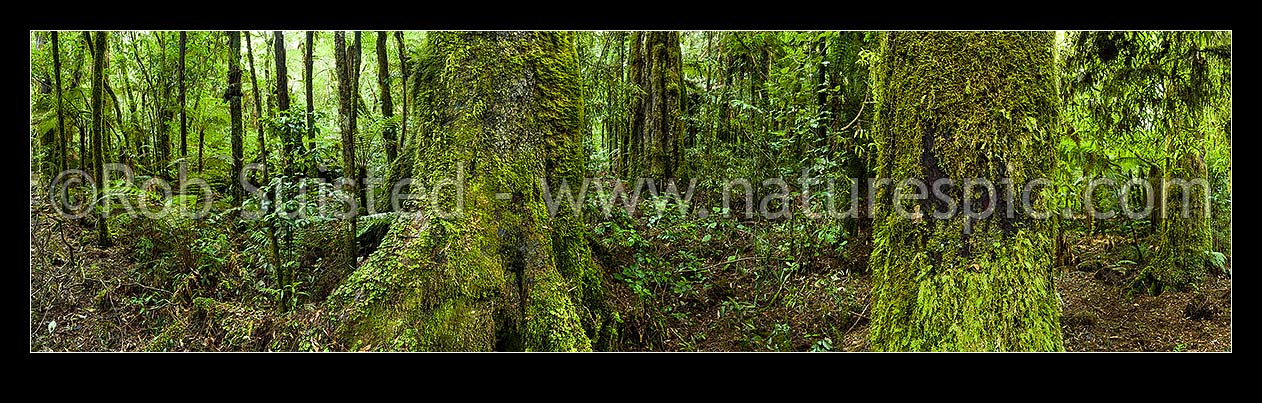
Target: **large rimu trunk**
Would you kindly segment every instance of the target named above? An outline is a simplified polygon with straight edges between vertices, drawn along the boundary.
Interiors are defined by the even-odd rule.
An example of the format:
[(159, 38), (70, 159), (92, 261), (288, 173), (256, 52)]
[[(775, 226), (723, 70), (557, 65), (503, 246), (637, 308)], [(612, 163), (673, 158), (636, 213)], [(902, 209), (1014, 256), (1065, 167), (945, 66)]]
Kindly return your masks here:
[(552, 218), (546, 203), (562, 197), (556, 193), (563, 179), (576, 191), (583, 177), (581, 80), (571, 33), (494, 32), (490, 33), (432, 33), (428, 35), (438, 74), (418, 107), (435, 111), (444, 124), (416, 137), (430, 139), (417, 155), (414, 190), (433, 192), (436, 210), (426, 200), (422, 213), (401, 214), (375, 253), (331, 295), (339, 319), (338, 336), (352, 349), (455, 350), (585, 350), (602, 347), (612, 323), (602, 304), (600, 276), (590, 256), (579, 214), (563, 202)]
[[(894, 182), (879, 193), (871, 265), (873, 272), (873, 300), (870, 333), (871, 349), (881, 351), (930, 350), (1061, 350), (1060, 306), (1051, 276), (1053, 247), (1050, 221), (1031, 216), (1050, 212), (1052, 192), (1047, 185), (1033, 188), (1032, 210), (1022, 207), (1021, 197), (1000, 181), (1008, 177), (1018, 193), (1029, 180), (1051, 177), (1054, 161), (1058, 120), (1052, 32), (991, 33), (897, 32), (885, 38), (872, 74), (877, 104), (875, 134), (879, 157), (878, 175)], [(914, 186), (898, 187), (897, 183), (910, 178), (922, 180), (931, 198), (893, 203), (892, 193), (915, 194)], [(980, 186), (965, 190), (965, 181), (973, 177), (992, 181), (993, 193)], [(955, 182), (933, 190), (935, 181), (945, 178)], [(977, 215), (963, 213), (965, 203)]]

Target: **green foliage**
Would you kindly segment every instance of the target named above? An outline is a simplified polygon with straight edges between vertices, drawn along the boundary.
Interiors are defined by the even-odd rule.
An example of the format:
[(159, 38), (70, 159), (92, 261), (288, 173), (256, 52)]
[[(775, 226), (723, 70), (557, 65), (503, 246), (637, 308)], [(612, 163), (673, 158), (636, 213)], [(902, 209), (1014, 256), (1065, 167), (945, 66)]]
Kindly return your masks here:
[[(337, 222), (317, 202), (344, 196), (329, 183), (298, 185), (306, 177), (335, 179), (345, 173), (337, 125), (332, 41), (322, 32), (314, 44), (313, 127), (307, 127), (305, 78), (290, 81), (293, 106), (275, 111), (271, 33), (253, 32), (263, 117), (255, 116), (252, 96), (245, 97), (247, 163), (266, 153), (270, 181), (229, 211), (224, 195), (233, 181), (226, 86), (229, 48), (222, 32), (188, 32), (187, 89), (188, 155), (179, 155), (178, 32), (111, 32), (102, 111), (91, 111), (92, 60), (78, 31), (59, 34), (60, 71), (53, 71), (49, 32), (30, 33), (30, 149), (36, 189), (47, 189), (57, 164), (90, 170), (88, 131), (96, 112), (104, 118), (105, 161), (130, 165), (138, 182), (176, 178), (177, 171), (210, 183), (215, 213), (203, 220), (183, 217), (205, 202), (199, 192), (170, 196), (114, 178), (101, 196), (73, 188), (70, 201), (110, 201), (108, 222), (121, 252), (74, 256), (81, 278), (122, 263), (116, 284), (88, 292), (95, 305), (146, 330), (137, 348), (152, 350), (462, 350), (711, 349), (716, 345), (756, 350), (839, 351), (847, 331), (870, 332), (873, 350), (1056, 350), (1061, 345), (1052, 269), (1053, 258), (1079, 234), (1104, 235), (1110, 244), (1100, 267), (1135, 274), (1131, 291), (1153, 293), (1195, 285), (1207, 275), (1232, 275), (1231, 32), (1085, 32), (1049, 33), (679, 32), (681, 81), (663, 84), (682, 92), (678, 176), (700, 178), (695, 198), (686, 204), (668, 197), (646, 198), (631, 213), (592, 202), (553, 217), (538, 197), (538, 178), (575, 184), (587, 177), (634, 179), (633, 103), (642, 93), (630, 76), (633, 33), (619, 31), (450, 33), (407, 32), (407, 77), (390, 68), (391, 89), (406, 93), (409, 117), (398, 162), (387, 161), (383, 133), (402, 128), (402, 113), (383, 119), (377, 85), (361, 85), (356, 152), (370, 177), (391, 178), (370, 191), (379, 201), (394, 181), (413, 176), (425, 190), (465, 165), (465, 215), (455, 218), (372, 216), (360, 220), (358, 238), (383, 241), (361, 244), (362, 261), (347, 257)], [(807, 219), (806, 210), (822, 212), (827, 198), (850, 202), (846, 177), (925, 176), (929, 153), (947, 177), (1047, 176), (1055, 183), (1036, 196), (1036, 211), (1076, 211), (1067, 219), (1016, 222), (1009, 231), (986, 223), (964, 238), (958, 218), (935, 225), (891, 219), (888, 202), (876, 217)], [(1193, 211), (1207, 203), (1208, 213), (1185, 218), (1085, 218), (1086, 205), (1112, 212), (1155, 195), (1105, 186), (1083, 201), (1090, 179), (1206, 178), (1209, 189), (1188, 191)], [(751, 178), (756, 210), (762, 178), (787, 180), (790, 217), (746, 220), (739, 195), (733, 212), (716, 206), (725, 179)], [(53, 150), (58, 107), (52, 84), (61, 75), (67, 153), (60, 162)], [(300, 76), (305, 39), (286, 34), (290, 78)], [(837, 179), (838, 190), (817, 182), (807, 191), (795, 180), (804, 170), (821, 179)], [(37, 325), (45, 334), (65, 333), (76, 324), (60, 319)], [(871, 260), (873, 293), (849, 283), (852, 274), (865, 275)], [(252, 119), (262, 119), (265, 151), (254, 138)], [(123, 204), (162, 215), (122, 215)], [(361, 82), (376, 83), (377, 69), (367, 68)], [(362, 58), (374, 61), (375, 46), (364, 46)], [(439, 207), (451, 211), (455, 200), (442, 198)], [(285, 139), (298, 146), (284, 159)], [(507, 190), (511, 203), (493, 197)]]

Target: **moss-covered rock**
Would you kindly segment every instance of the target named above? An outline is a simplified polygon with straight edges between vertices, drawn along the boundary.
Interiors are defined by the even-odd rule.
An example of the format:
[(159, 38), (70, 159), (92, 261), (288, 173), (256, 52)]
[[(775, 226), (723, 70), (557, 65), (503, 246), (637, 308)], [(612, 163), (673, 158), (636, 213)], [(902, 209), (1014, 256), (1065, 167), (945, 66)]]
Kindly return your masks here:
[[(873, 272), (873, 313), (870, 329), (871, 349), (880, 351), (933, 350), (1061, 350), (1060, 308), (1050, 275), (1053, 246), (1050, 220), (1031, 219), (1020, 203), (1020, 188), (1029, 180), (1048, 176), (1053, 166), (1058, 123), (1052, 33), (899, 32), (883, 37), (878, 60), (871, 66), (876, 106), (875, 139), (879, 149), (878, 175), (895, 183), (912, 177), (930, 185), (939, 178), (951, 178), (956, 186), (940, 188), (958, 204), (955, 215), (932, 215), (952, 209), (950, 205), (930, 199), (903, 203), (901, 215), (894, 207), (892, 185), (879, 188), (871, 265)], [(985, 178), (995, 183), (994, 214), (986, 218), (971, 218), (960, 212), (965, 196), (975, 212), (993, 202), (977, 188), (967, 194), (962, 185), (966, 178)], [(1049, 212), (1051, 191), (1045, 186), (1034, 188), (1033, 212)], [(1015, 193), (998, 183), (1005, 177), (1017, 184)], [(1013, 218), (1005, 218), (1007, 208), (1014, 208)], [(897, 189), (905, 195), (915, 190)]]
[(428, 109), (433, 114), (419, 114), (421, 131), (417, 135), (412, 192), (430, 195), (425, 201), (411, 205), (425, 214), (401, 214), (376, 251), (330, 296), (339, 336), (349, 349), (422, 350), (545, 350), (554, 351), (591, 350), (594, 332), (604, 319), (600, 278), (586, 245), (580, 217), (565, 205), (551, 218), (539, 182), (545, 177), (554, 190), (562, 179), (581, 184), (583, 164), (581, 84), (571, 34), (551, 32), (496, 32), (488, 33), (429, 33), (418, 74), (435, 80), (415, 83), (419, 109)]

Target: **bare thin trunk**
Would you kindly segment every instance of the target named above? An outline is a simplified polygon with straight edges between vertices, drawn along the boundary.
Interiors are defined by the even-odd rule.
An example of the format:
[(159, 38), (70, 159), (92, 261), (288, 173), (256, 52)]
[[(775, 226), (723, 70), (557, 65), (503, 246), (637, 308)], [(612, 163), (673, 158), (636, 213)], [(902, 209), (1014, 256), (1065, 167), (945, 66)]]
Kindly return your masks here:
[(262, 165), (263, 182), (266, 183), (269, 179), (269, 170), (267, 166), (268, 156), (262, 124), (262, 104), (260, 98), (260, 88), (258, 84), (253, 55), (251, 40), (252, 33), (246, 32), (245, 35), (247, 50), (247, 59), (249, 64), (252, 89), (252, 96), (254, 104), (254, 125), (257, 133), (258, 153), (257, 161)]
[(57, 172), (65, 171), (67, 168), (65, 124), (62, 89), (60, 54), (58, 32), (53, 31), (51, 37), (51, 41), (53, 56), (53, 65), (54, 73), (57, 120), (57, 133), (54, 158)]
[(229, 180), (231, 193), (233, 199), (232, 206), (237, 207), (241, 206), (242, 189), (238, 176), (243, 167), (242, 142), (243, 135), (241, 103), (242, 94), (241, 90), (240, 43), (241, 31), (229, 31), (227, 34), (229, 38), (229, 59), (228, 89), (225, 95), (229, 103), (231, 120), (231, 133), (230, 137), (232, 152), (232, 169)]
[(308, 146), (307, 147), (309, 158), (309, 169), (314, 170), (315, 162), (315, 134), (314, 111), (313, 88), (313, 51), (315, 35), (315, 31), (307, 31), (306, 36), (303, 72), (304, 70), (304, 78), (306, 109), (306, 130)]
[(187, 42), (187, 32), (180, 31), (179, 48), (178, 85), (179, 89), (178, 100), (180, 107), (180, 148), (181, 158), (187, 157), (187, 137), (188, 133), (187, 126), (186, 85), (186, 78), (185, 74), (186, 64)]
[[(288, 89), (288, 83), (285, 45), (283, 32), (274, 30), (274, 41), (273, 46), (275, 71), (276, 69), (275, 97), (279, 111), (282, 115), (290, 109), (290, 99)], [(295, 151), (295, 133), (290, 133), (287, 129), (281, 132), (282, 138), (282, 159), (284, 166), (283, 172), (287, 175), (291, 175), (293, 171), (292, 167), (293, 163), (292, 158)]]
[[(104, 32), (99, 32), (90, 36), (94, 43), (92, 47), (93, 60), (92, 83), (92, 136), (93, 176), (99, 185), (107, 183), (103, 169), (103, 143), (104, 113), (103, 96), (105, 59), (108, 55), (106, 47), (108, 34)], [(108, 225), (108, 211), (101, 209), (99, 214), (97, 226), (98, 232), (98, 243), (104, 247), (110, 244)], [(104, 192), (103, 188), (99, 188), (98, 192)]]

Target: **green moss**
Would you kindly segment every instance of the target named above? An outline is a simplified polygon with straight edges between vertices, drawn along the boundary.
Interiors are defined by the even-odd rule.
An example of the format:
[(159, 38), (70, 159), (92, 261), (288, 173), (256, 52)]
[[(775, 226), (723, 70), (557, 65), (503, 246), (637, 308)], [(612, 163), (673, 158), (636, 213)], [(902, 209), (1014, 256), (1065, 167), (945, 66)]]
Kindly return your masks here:
[[(1156, 254), (1149, 265), (1145, 267), (1137, 279), (1153, 293), (1160, 292), (1163, 287), (1181, 289), (1202, 281), (1208, 262), (1208, 254), (1212, 249), (1212, 239), (1207, 200), (1208, 183), (1191, 185), (1186, 188), (1173, 182), (1168, 185), (1166, 195), (1166, 210), (1155, 238), (1157, 242)], [(1166, 171), (1165, 179), (1207, 178), (1207, 166), (1199, 157), (1192, 153), (1185, 152), (1173, 157), (1173, 167)]]
[(181, 341), (184, 338), (186, 327), (184, 323), (177, 320), (167, 326), (145, 347), (145, 351), (170, 351), (176, 348), (180, 347)]
[(538, 183), (545, 176), (551, 185), (563, 178), (581, 184), (583, 164), (581, 146), (582, 98), (575, 53), (569, 33), (494, 32), (490, 33), (430, 33), (427, 46), (434, 82), (418, 84), (418, 108), (435, 112), (422, 120), (414, 162), (415, 189), (431, 190), (445, 178), (462, 184), (462, 201), (451, 186), (444, 187), (434, 202), (442, 212), (460, 212), (454, 216), (406, 215), (392, 226), (377, 251), (329, 298), (338, 313), (338, 335), (353, 349), (462, 350), (520, 349), (525, 350), (590, 350), (595, 320), (604, 309), (587, 303), (600, 299), (599, 276), (588, 251), (580, 218), (564, 207), (556, 218), (549, 217)]
[[(1005, 176), (1018, 184), (1047, 175), (1052, 169), (1057, 122), (1052, 33), (941, 33), (901, 32), (882, 38), (879, 58), (871, 68), (876, 108), (875, 136), (879, 154), (878, 175), (896, 182), (913, 177), (929, 183), (939, 177), (952, 178), (958, 187), (965, 178), (986, 178), (996, 183)], [(873, 317), (869, 331), (873, 350), (1061, 350), (1060, 306), (1049, 274), (1052, 262), (1051, 221), (1030, 219), (1016, 198), (1014, 212), (1025, 219), (1002, 220), (1003, 209), (988, 218), (973, 221), (962, 214), (939, 220), (929, 215), (938, 207), (928, 202), (904, 206), (907, 211), (921, 210), (923, 218), (909, 218), (894, 212), (889, 186), (879, 190), (871, 266), (873, 270)], [(1051, 193), (1044, 186), (1033, 202), (1035, 212), (1049, 212)], [(952, 195), (958, 204), (964, 194)]]

